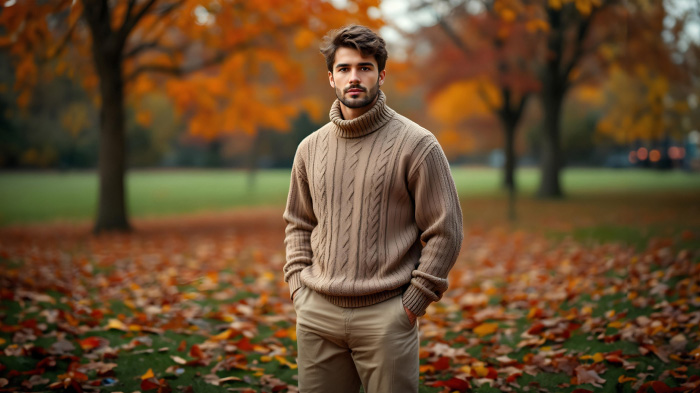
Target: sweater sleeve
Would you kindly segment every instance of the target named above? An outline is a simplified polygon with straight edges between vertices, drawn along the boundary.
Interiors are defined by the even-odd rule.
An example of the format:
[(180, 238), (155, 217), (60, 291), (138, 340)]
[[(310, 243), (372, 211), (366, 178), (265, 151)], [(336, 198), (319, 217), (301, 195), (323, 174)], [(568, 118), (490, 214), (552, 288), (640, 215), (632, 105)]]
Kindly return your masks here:
[(297, 151), (291, 173), (290, 187), (285, 211), (283, 217), (287, 224), (285, 232), (286, 262), (283, 268), (285, 282), (289, 283), (290, 296), (293, 296), (294, 292), (302, 286), (300, 275), (302, 270), (311, 265), (313, 253), (310, 240), (312, 231), (317, 224), (317, 220), (313, 211), (313, 204), (309, 188), (305, 165), (301, 156), (302, 146)]
[(447, 274), (454, 264), (461, 247), (463, 235), (462, 213), (456, 189), (447, 160), (440, 146), (435, 142), (421, 160), (415, 170), (409, 174), (409, 189), (414, 197), (416, 222), (421, 232), (420, 238), (424, 245), (418, 265), (413, 272), (410, 284), (403, 297), (404, 306), (418, 316), (423, 315), (429, 304), (440, 299), (448, 287)]

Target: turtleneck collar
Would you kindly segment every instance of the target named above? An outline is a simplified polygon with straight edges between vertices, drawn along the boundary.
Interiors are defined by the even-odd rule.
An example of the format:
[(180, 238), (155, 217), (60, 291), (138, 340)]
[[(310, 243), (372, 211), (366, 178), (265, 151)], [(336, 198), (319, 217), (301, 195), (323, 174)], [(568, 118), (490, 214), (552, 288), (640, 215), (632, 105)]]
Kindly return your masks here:
[(334, 132), (338, 137), (345, 138), (355, 138), (367, 135), (377, 130), (387, 123), (397, 112), (387, 106), (385, 94), (380, 90), (379, 91), (377, 100), (371, 109), (362, 115), (352, 120), (343, 120), (340, 104), (340, 100), (336, 99), (331, 108), (330, 115), (331, 122), (335, 124)]

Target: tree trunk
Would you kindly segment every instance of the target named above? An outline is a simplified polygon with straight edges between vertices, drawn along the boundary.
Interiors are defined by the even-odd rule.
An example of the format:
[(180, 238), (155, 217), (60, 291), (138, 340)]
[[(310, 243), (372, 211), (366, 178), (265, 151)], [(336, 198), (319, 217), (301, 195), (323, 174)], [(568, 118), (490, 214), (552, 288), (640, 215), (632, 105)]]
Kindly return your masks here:
[(503, 175), (503, 187), (509, 190), (516, 190), (515, 175), (516, 160), (515, 151), (515, 130), (516, 124), (504, 119), (503, 123), (505, 142), (505, 163)]
[(127, 217), (125, 196), (126, 192), (125, 187), (126, 152), (125, 141), (123, 85), (121, 61), (116, 61), (111, 64), (107, 64), (100, 73), (100, 92), (102, 100), (102, 105), (100, 113), (99, 168), (99, 189), (98, 212), (97, 220), (94, 229), (95, 233), (114, 230), (123, 231), (129, 231), (130, 227)]
[(541, 174), (540, 183), (537, 195), (542, 198), (559, 198), (563, 196), (560, 184), (561, 155), (560, 146), (560, 120), (562, 107), (563, 95), (560, 90), (556, 88), (556, 83), (550, 80), (544, 87), (543, 91), (544, 115), (544, 119), (543, 136), (541, 144), (541, 151), (540, 164)]
[(91, 31), (93, 59), (100, 83), (100, 96), (101, 100), (100, 117), (99, 157), (98, 162), (99, 190), (97, 219), (93, 231), (97, 233), (108, 231), (127, 231), (131, 230), (127, 217), (126, 211), (124, 182), (126, 162), (123, 63), (123, 53), (124, 41), (111, 30), (108, 4), (104, 1), (100, 2), (85, 1), (85, 16)]
[(503, 95), (506, 99), (504, 102), (504, 108), (499, 112), (499, 116), (504, 133), (505, 145), (504, 155), (505, 159), (503, 171), (503, 187), (508, 191), (508, 217), (510, 221), (516, 221), (516, 210), (515, 206), (516, 194), (515, 169), (516, 165), (515, 146), (515, 132), (520, 115), (521, 110), (515, 113), (509, 110), (509, 93)]
[(559, 198), (563, 196), (560, 185), (559, 174), (561, 165), (560, 158), (560, 121), (562, 106), (568, 75), (561, 72), (564, 38), (562, 16), (561, 11), (549, 7), (548, 13), (551, 30), (548, 40), (548, 57), (543, 75), (541, 75), (542, 85), (542, 97), (544, 108), (544, 123), (540, 154), (541, 179), (537, 195), (542, 198)]

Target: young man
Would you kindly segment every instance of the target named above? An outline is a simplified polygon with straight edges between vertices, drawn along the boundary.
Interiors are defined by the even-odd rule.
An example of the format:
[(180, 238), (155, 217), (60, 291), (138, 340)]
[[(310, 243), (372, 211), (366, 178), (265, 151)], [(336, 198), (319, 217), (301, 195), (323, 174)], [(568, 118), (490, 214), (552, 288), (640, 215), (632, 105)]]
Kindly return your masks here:
[(287, 261), (284, 271), (297, 314), (299, 385), (301, 393), (358, 393), (361, 384), (367, 393), (418, 392), (419, 341), (416, 318), (424, 314), (429, 304), (440, 299), (448, 285), (446, 278), (457, 257), (462, 241), (462, 215), (456, 190), (444, 153), (432, 134), (388, 107), (380, 86), (384, 83), (387, 54), (384, 40), (366, 27), (353, 25), (329, 33), (321, 51), (326, 59), (330, 84), (338, 98), (331, 107), (329, 123), (303, 140), (299, 145), (293, 165), (289, 195), (285, 212)]

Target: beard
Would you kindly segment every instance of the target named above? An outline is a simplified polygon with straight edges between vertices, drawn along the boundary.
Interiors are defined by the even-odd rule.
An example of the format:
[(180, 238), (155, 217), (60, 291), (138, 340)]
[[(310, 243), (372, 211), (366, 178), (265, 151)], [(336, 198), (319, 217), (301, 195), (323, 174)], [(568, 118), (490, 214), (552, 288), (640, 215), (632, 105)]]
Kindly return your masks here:
[[(342, 90), (337, 87), (335, 89), (337, 98), (343, 103), (346, 107), (355, 109), (364, 107), (373, 103), (375, 99), (378, 95), (379, 87), (379, 79), (373, 87), (368, 90), (367, 88), (361, 85), (351, 85)], [(362, 89), (365, 93), (364, 98), (346, 98), (346, 92), (351, 89)]]

